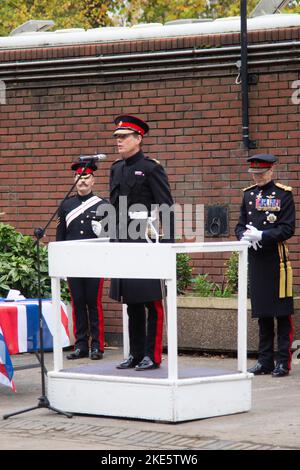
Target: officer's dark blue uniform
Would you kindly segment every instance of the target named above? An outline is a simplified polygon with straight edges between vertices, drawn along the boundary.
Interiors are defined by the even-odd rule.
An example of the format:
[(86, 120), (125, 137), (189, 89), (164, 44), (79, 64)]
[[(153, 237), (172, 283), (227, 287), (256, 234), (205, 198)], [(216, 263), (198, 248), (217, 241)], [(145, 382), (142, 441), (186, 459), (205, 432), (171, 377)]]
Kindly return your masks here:
[[(120, 141), (122, 160), (118, 160), (112, 165), (110, 179), (110, 201), (116, 209), (117, 217), (117, 233), (116, 242), (146, 242), (142, 228), (140, 238), (134, 239), (130, 233), (130, 209), (132, 205), (141, 204), (150, 217), (153, 206), (164, 204), (167, 210), (173, 205), (173, 201), (167, 176), (163, 168), (158, 161), (146, 157), (140, 149), (141, 138), (149, 129), (145, 122), (133, 116), (124, 115), (116, 118), (115, 123), (117, 127), (115, 133), (118, 145)], [(163, 311), (161, 284), (160, 280), (130, 279), (112, 279), (110, 295), (114, 299), (126, 303), (129, 321), (130, 356), (117, 367), (122, 368), (135, 368), (139, 370), (153, 369), (161, 364), (162, 349)], [(174, 240), (174, 213), (162, 214), (162, 221), (167, 221), (162, 229), (164, 235), (161, 241), (170, 242)], [(120, 202), (122, 197), (126, 198), (126, 208), (123, 214)], [(124, 159), (122, 153), (124, 148), (123, 144), (131, 149)], [(148, 313), (146, 326), (146, 308)]]
[[(91, 359), (101, 359), (104, 351), (104, 331), (103, 320), (102, 299), (103, 279), (91, 278), (68, 278), (68, 283), (71, 295), (74, 334), (75, 338), (75, 350), (66, 357), (69, 359), (76, 359), (89, 356), (89, 332), (91, 337)], [(58, 222), (56, 236), (57, 241), (97, 238), (92, 228), (92, 221), (96, 219), (96, 212), (99, 205), (107, 202), (92, 193), (91, 189), (94, 178), (93, 173), (97, 168), (94, 162), (91, 162), (86, 169), (81, 181), (77, 185), (77, 194), (69, 198), (62, 203), (58, 212)], [(81, 174), (86, 164), (81, 162), (75, 162), (71, 167), (77, 177)], [(80, 184), (84, 187), (79, 189)]]
[[(258, 318), (259, 326), (259, 355), (258, 362), (250, 371), (257, 375), (265, 373), (272, 373), (276, 377), (287, 375), (290, 369), (291, 358), (292, 324), (291, 316), (293, 312), (292, 281), (292, 270), (288, 255), (288, 248), (286, 242), (295, 232), (295, 209), (291, 187), (272, 181), (272, 167), (276, 160), (273, 155), (265, 154), (259, 154), (249, 158), (250, 166), (249, 170), (254, 176), (254, 182), (263, 173), (265, 179), (259, 183), (244, 189), (244, 195), (239, 219), (235, 232), (238, 239), (247, 239), (251, 244), (249, 251), (249, 270), (250, 292), (253, 318)], [(277, 340), (278, 350), (276, 366), (274, 370), (274, 318), (277, 318)]]

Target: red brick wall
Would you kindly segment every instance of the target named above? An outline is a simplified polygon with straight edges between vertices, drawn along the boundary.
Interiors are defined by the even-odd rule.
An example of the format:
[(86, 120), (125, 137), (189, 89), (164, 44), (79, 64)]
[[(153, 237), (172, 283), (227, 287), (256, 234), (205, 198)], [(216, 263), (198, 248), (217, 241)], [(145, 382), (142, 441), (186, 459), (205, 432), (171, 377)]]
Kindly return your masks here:
[[(241, 87), (235, 83), (236, 74), (221, 70), (211, 76), (192, 73), (178, 79), (174, 76), (148, 81), (110, 84), (105, 85), (86, 82), (76, 85), (63, 81), (59, 83), (43, 81), (41, 89), (32, 83), (7, 87), (7, 105), (0, 105), (1, 197), (1, 211), (7, 212), (2, 220), (15, 226), (23, 233), (31, 234), (34, 227), (45, 225), (72, 182), (70, 164), (73, 158), (83, 154), (102, 152), (108, 154), (108, 160), (100, 164), (97, 178), (96, 191), (104, 197), (108, 197), (108, 178), (110, 165), (117, 157), (112, 137), (113, 119), (117, 114), (126, 113), (139, 115), (149, 122), (152, 131), (143, 144), (145, 153), (160, 160), (167, 169), (173, 193), (177, 203), (207, 204), (229, 204), (230, 239), (234, 239), (234, 227), (237, 220), (242, 188), (251, 184), (245, 161), (248, 154), (241, 144)], [(292, 83), (300, 78), (299, 70), (286, 72), (283, 65), (276, 73), (270, 68), (257, 69), (260, 82), (250, 88), (250, 138), (259, 141), (258, 149), (249, 153), (272, 152), (279, 157), (278, 180), (293, 187), (296, 204), (299, 209), (299, 175), (300, 171), (299, 154), (299, 106), (292, 104)], [(0, 61), (30, 60), (72, 56), (183, 48), (201, 44), (229, 45), (238, 43), (238, 35), (213, 36), (112, 44), (0, 52)], [(224, 257), (219, 255), (209, 256), (197, 255), (195, 259), (195, 272), (208, 272), (213, 280), (220, 282), (223, 276)], [(262, 32), (250, 34), (250, 42), (288, 40), (299, 37), (299, 30), (290, 30)], [(106, 314), (106, 331), (121, 334), (120, 306), (104, 303)], [(299, 229), (290, 242), (291, 257), (293, 261), (296, 290), (300, 288)], [(54, 221), (47, 231), (45, 242), (53, 240), (55, 231)]]

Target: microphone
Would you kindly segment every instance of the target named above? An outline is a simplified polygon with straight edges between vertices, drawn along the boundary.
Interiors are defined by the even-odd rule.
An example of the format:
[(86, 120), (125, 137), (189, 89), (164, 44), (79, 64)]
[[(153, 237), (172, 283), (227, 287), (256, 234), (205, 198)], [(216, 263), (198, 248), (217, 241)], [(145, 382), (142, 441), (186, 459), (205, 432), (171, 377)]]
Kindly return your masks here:
[(108, 157), (104, 154), (99, 154), (95, 155), (81, 156), (80, 155), (79, 160), (83, 162), (86, 161), (102, 161), (106, 159)]

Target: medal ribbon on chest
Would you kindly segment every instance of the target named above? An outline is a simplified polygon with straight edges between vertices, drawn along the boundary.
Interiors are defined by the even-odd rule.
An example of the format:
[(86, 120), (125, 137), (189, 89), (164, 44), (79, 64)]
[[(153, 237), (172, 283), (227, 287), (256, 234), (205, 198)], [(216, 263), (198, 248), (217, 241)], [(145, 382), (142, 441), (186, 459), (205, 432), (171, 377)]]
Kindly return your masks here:
[(261, 191), (257, 196), (256, 198), (255, 205), (256, 210), (261, 211), (266, 211), (273, 212), (280, 211), (281, 205), (281, 200), (276, 198), (272, 195), (266, 196), (262, 196)]

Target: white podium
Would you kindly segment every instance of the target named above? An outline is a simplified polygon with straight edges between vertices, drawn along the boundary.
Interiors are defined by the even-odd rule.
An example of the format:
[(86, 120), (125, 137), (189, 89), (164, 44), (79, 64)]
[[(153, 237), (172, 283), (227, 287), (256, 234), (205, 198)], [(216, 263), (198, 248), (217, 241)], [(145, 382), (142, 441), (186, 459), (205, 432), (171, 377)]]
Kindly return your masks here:
[[(48, 373), (48, 397), (51, 405), (61, 410), (76, 413), (176, 422), (249, 411), (251, 407), (251, 375), (246, 370), (247, 348), (247, 257), (248, 244), (244, 242), (193, 243), (163, 244), (127, 243), (111, 243), (102, 239), (79, 241), (49, 243), (49, 273), (52, 279), (52, 295), (56, 316), (56, 326), (54, 338), (54, 370)], [(60, 277), (84, 277), (165, 279), (167, 284), (167, 299), (168, 313), (167, 317), (168, 361), (161, 368), (149, 371), (139, 372), (132, 369), (120, 371), (106, 357), (101, 361), (90, 361), (94, 364), (63, 369), (63, 361), (60, 322)], [(208, 370), (188, 368), (184, 371), (178, 370), (176, 288), (176, 253), (219, 252), (239, 251), (238, 327), (238, 355), (236, 371)]]

